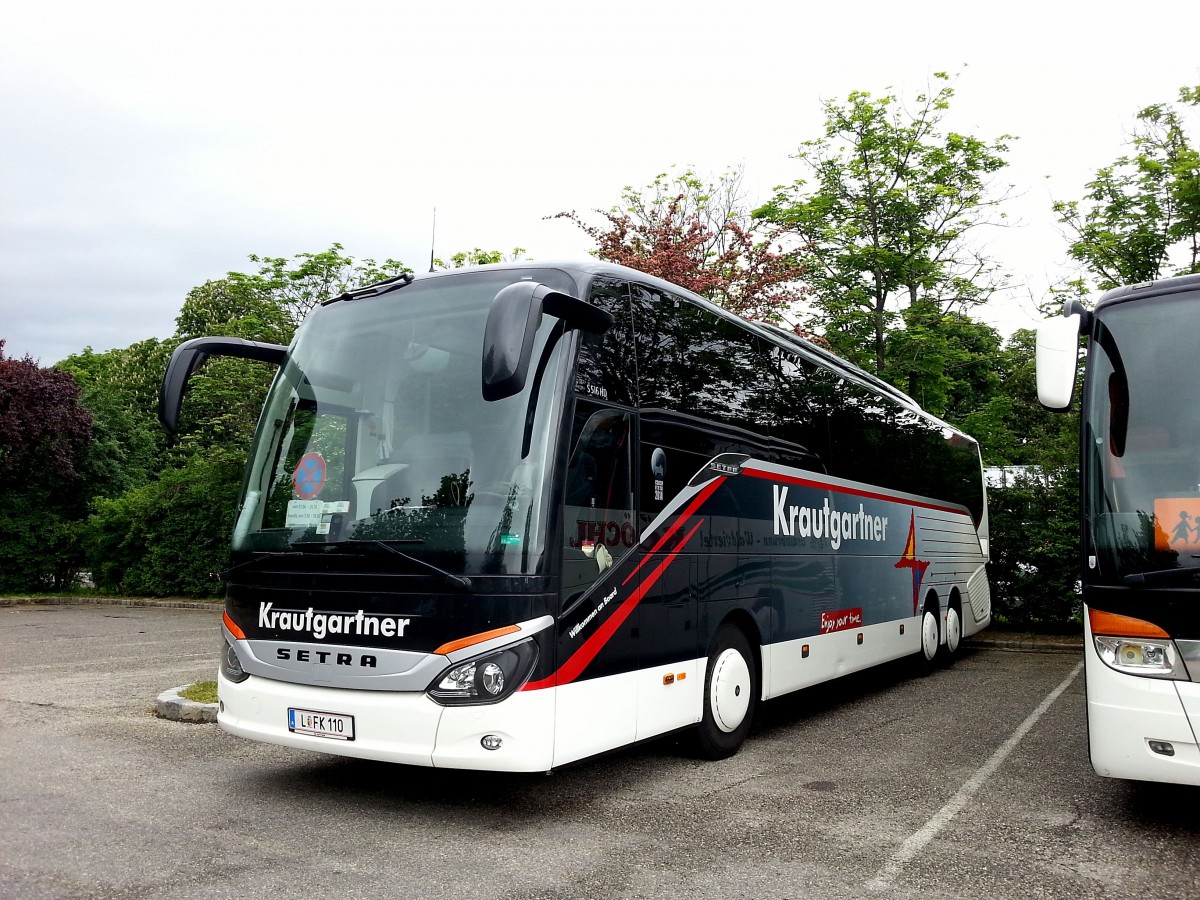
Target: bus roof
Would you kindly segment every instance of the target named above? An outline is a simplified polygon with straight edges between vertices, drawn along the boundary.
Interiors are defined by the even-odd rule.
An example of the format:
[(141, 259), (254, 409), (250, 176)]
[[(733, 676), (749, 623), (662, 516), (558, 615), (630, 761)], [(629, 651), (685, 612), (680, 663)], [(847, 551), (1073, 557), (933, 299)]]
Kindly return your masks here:
[[(783, 346), (807, 357), (809, 361), (849, 379), (874, 392), (884, 396), (939, 425), (973, 441), (966, 433), (921, 408), (917, 401), (890, 383), (783, 327), (773, 324), (744, 318), (681, 286), (633, 268), (600, 260), (575, 258), (501, 263), (415, 274), (412, 280), (446, 277), (477, 270), (530, 269), (555, 269), (583, 275), (603, 275), (622, 278), (680, 296), (708, 311), (764, 338), (777, 346)], [(370, 284), (350, 293), (370, 289)], [(1200, 286), (1200, 276), (1188, 276), (1196, 278)]]
[(1114, 288), (1102, 294), (1096, 302), (1095, 309), (1114, 304), (1200, 289), (1200, 274), (1189, 274)]

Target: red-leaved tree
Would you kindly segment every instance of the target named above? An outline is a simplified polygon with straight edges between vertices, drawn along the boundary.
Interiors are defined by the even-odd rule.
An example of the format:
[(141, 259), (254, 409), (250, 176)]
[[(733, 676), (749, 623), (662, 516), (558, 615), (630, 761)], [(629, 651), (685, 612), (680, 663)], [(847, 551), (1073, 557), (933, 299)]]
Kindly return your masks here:
[(779, 322), (790, 308), (802, 300), (806, 290), (797, 282), (803, 271), (800, 246), (785, 248), (779, 230), (755, 227), (740, 198), (741, 171), (726, 172), (714, 183), (705, 183), (689, 170), (678, 176), (661, 174), (644, 190), (625, 187), (620, 205), (597, 213), (605, 219), (604, 225), (591, 225), (574, 212), (562, 212), (553, 217), (572, 221), (596, 243), (595, 255), (601, 259), (634, 268), (681, 286), (747, 318)]
[(53, 477), (69, 480), (77, 477), (76, 467), (90, 442), (92, 431), (91, 415), (79, 403), (80, 389), (74, 377), (69, 373), (41, 367), (28, 355), (20, 359), (5, 358), (4, 340), (0, 340), (0, 477), (8, 478), (45, 470)]
[(76, 529), (87, 512), (88, 490), (84, 470), (92, 435), (92, 417), (79, 402), (80, 389), (71, 373), (41, 367), (29, 356), (19, 359), (5, 358), (0, 339), (0, 480), (5, 486), (0, 492), (0, 592), (60, 589), (69, 586), (83, 557)]

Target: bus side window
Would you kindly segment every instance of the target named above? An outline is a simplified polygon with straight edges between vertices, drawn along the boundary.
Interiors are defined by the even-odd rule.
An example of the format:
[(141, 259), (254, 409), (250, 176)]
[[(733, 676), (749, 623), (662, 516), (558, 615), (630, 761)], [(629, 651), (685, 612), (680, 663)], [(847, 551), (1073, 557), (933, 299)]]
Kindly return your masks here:
[(804, 470), (826, 473), (829, 443), (830, 376), (814, 364), (778, 347), (774, 352), (773, 364), (766, 370), (770, 379), (766, 390), (771, 446), (783, 464)]
[(588, 290), (587, 298), (590, 303), (612, 314), (615, 320), (614, 325), (601, 337), (585, 335), (581, 340), (576, 377), (576, 391), (585, 396), (612, 403), (630, 406), (634, 406), (634, 347), (628, 283), (611, 277), (598, 276), (592, 282)]

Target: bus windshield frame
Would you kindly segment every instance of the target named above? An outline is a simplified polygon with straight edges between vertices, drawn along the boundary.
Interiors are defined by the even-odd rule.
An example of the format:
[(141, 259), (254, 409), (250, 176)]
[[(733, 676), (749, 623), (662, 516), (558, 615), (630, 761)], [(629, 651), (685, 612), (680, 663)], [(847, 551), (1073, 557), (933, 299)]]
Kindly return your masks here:
[(361, 567), (385, 572), (394, 566), (397, 549), (421, 565), (457, 575), (526, 575), (538, 572), (547, 547), (551, 500), (547, 492), (569, 360), (562, 321), (544, 315), (534, 338), (531, 372), (520, 392), (500, 400), (485, 401), (481, 388), (483, 335), (492, 300), (502, 288), (519, 281), (534, 281), (565, 292), (576, 290), (571, 277), (557, 269), (531, 268), (459, 273), (452, 278), (424, 278), (382, 296), (333, 302), (315, 309), (300, 329), (267, 397), (252, 447), (233, 537), (234, 554), (351, 551), (364, 556)]

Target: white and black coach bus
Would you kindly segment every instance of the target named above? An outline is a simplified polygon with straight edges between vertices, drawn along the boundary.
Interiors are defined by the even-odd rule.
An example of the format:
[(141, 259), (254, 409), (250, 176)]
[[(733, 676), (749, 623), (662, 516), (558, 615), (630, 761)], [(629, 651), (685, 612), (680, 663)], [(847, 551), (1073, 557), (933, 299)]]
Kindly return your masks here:
[(1067, 302), (1063, 317), (1045, 322), (1038, 332), (1037, 371), (1039, 397), (1048, 408), (1067, 411), (1073, 403), (1081, 338), (1086, 339), (1086, 363), (1081, 415), (1081, 586), (1083, 606), (1086, 709), (1090, 761), (1099, 776), (1200, 785), (1200, 411), (1183, 391), (1180, 364), (1200, 350), (1200, 290), (1200, 275), (1188, 275), (1113, 289), (1099, 297), (1092, 311), (1077, 301)]
[(539, 772), (675, 730), (693, 729), (701, 754), (718, 759), (740, 748), (760, 701), (907, 655), (935, 664), (990, 621), (987, 512), (978, 446), (964, 433), (924, 413), (906, 395), (788, 332), (739, 318), (671, 284), (620, 266), (589, 263), (507, 265), (397, 278), (329, 299), (311, 313), (288, 348), (216, 336), (189, 341), (176, 349), (164, 378), (160, 416), (174, 430), (187, 378), (208, 355), (244, 357), (280, 365), (259, 423), (233, 531), (219, 681), (220, 726), (243, 737), (325, 752), (428, 766)]

